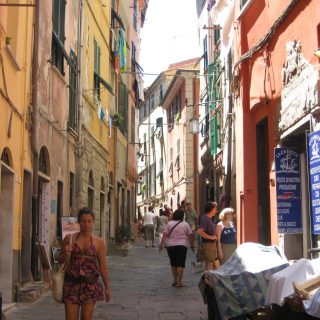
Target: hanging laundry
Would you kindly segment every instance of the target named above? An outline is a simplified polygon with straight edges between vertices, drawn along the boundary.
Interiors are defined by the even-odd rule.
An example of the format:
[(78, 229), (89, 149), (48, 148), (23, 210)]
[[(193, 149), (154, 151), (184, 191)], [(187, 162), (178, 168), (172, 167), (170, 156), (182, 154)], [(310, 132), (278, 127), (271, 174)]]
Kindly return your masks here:
[(108, 120), (109, 134), (110, 139), (112, 135), (112, 118), (109, 114)]
[(109, 117), (109, 113), (107, 107), (105, 110), (105, 118), (108, 126), (109, 128), (109, 122), (108, 121)]
[(124, 37), (124, 32), (120, 27), (119, 32), (119, 46), (120, 66), (120, 71), (126, 71), (126, 41)]
[(118, 51), (117, 50), (117, 37), (114, 30), (112, 28), (110, 29), (111, 33), (111, 50), (114, 52)]

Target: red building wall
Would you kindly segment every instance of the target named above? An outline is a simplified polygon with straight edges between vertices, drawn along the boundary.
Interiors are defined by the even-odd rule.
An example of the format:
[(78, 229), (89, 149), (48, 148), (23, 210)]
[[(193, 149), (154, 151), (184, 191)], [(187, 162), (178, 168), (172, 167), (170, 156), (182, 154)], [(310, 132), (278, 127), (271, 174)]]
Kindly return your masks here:
[[(270, 200), (270, 217), (271, 231), (270, 237), (272, 245), (278, 243), (276, 203), (273, 166), (274, 150), (279, 141), (277, 124), (281, 100), (282, 80), (282, 66), (286, 59), (286, 44), (290, 41), (296, 39), (301, 41), (302, 53), (309, 63), (319, 67), (319, 60), (313, 55), (313, 51), (319, 46), (317, 28), (320, 22), (319, 2), (315, 0), (297, 1), (297, 3), (284, 20), (261, 48), (239, 64), (235, 73), (240, 75), (240, 93), (235, 102), (236, 119), (237, 159), (237, 202), (238, 214), (237, 218), (240, 223), (238, 239), (239, 242), (252, 241), (259, 242), (258, 196), (257, 171), (256, 125), (264, 118), (268, 118), (268, 153), (269, 192)], [(234, 58), (235, 65), (240, 57), (256, 46), (258, 42), (266, 36), (272, 26), (291, 1), (251, 1), (251, 6), (240, 16), (239, 5), (236, 6), (239, 18), (234, 24), (235, 31)]]

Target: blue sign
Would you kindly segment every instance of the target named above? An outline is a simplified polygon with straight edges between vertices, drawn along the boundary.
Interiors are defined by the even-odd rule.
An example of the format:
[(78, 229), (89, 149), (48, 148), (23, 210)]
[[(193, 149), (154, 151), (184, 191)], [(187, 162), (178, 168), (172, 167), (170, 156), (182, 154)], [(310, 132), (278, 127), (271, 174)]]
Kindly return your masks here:
[(308, 143), (309, 165), (310, 192), (310, 197), (312, 217), (312, 230), (314, 234), (320, 234), (320, 131), (308, 134)]
[(301, 212), (301, 197), (300, 193), (301, 187), (299, 154), (295, 149), (289, 148), (275, 148), (276, 185), (277, 205), (278, 229), (278, 233), (302, 233)]

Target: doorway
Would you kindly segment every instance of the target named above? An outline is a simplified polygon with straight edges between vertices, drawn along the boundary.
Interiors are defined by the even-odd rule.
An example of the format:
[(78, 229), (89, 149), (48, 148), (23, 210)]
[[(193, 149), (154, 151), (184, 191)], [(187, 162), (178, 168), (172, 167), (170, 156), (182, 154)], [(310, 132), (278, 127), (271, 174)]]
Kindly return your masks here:
[(3, 302), (8, 303), (13, 301), (13, 285), (12, 281), (13, 271), (13, 248), (12, 239), (13, 217), (14, 195), (14, 171), (7, 165), (0, 161), (0, 218), (1, 216), (0, 233), (0, 280)]
[(31, 192), (32, 188), (32, 178), (31, 173), (25, 170), (23, 180), (23, 198), (22, 221), (22, 240), (21, 247), (22, 245), (21, 252), (21, 278), (22, 282), (27, 282), (32, 280), (31, 267), (31, 239), (32, 221), (31, 219), (32, 215), (31, 211), (32, 201), (32, 196)]
[(271, 245), (271, 236), (270, 213), (270, 201), (269, 178), (269, 154), (268, 131), (268, 122), (267, 117), (257, 124), (256, 129), (257, 170), (258, 199), (258, 221), (259, 243), (266, 245)]

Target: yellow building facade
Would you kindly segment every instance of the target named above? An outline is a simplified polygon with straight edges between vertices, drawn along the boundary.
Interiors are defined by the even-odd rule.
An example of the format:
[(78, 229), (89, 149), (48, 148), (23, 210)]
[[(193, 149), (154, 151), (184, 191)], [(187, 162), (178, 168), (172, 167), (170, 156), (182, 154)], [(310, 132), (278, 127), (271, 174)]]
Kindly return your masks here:
[(110, 67), (110, 44), (111, 6), (110, 1), (101, 2), (88, 0), (83, 2), (82, 29), (82, 53), (81, 96), (79, 112), (80, 128), (80, 143), (82, 147), (82, 153), (79, 158), (78, 168), (77, 173), (79, 181), (79, 191), (77, 194), (79, 206), (86, 205), (93, 209), (96, 215), (95, 226), (95, 233), (104, 239), (108, 238), (112, 228), (109, 215), (110, 211), (111, 201), (108, 195), (110, 175), (112, 177), (112, 167), (110, 157), (110, 152), (112, 144), (113, 128), (111, 115), (111, 105), (115, 103), (115, 98), (114, 89), (112, 85), (112, 75)]
[[(31, 181), (32, 169), (29, 131), (30, 127), (31, 95), (31, 75), (33, 32), (32, 27), (34, 10), (32, 6), (10, 6), (11, 3), (19, 4), (20, 1), (6, 1), (5, 5), (0, 6), (0, 117), (0, 213), (1, 220), (0, 229), (0, 279), (3, 302), (9, 302), (13, 301), (16, 293), (14, 288), (19, 287), (21, 281), (22, 263), (26, 253), (31, 250), (23, 245), (22, 230), (26, 221), (31, 218)], [(23, 2), (31, 5), (32, 1)]]

